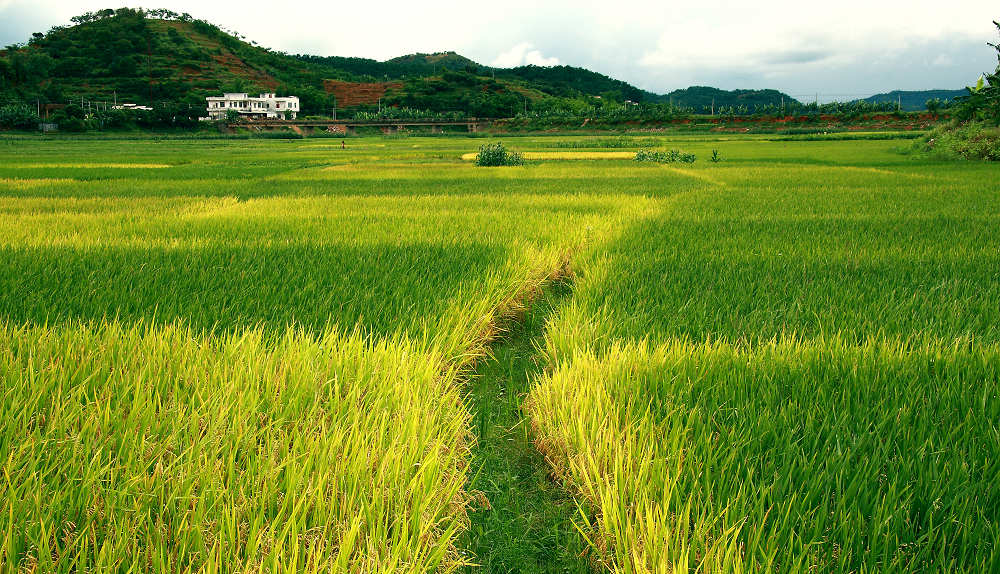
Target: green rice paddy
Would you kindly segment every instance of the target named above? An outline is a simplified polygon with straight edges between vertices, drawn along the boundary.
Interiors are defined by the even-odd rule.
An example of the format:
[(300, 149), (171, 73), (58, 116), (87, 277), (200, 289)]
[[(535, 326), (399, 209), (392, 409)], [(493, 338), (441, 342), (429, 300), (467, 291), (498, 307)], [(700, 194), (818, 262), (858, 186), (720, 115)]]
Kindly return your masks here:
[[(550, 559), (545, 571), (677, 572), (980, 572), (1000, 570), (1000, 304), (1000, 170), (989, 164), (931, 162), (898, 152), (906, 143), (890, 139), (791, 141), (761, 136), (650, 136), (635, 143), (697, 153), (694, 165), (654, 165), (605, 156), (607, 137), (506, 137), (506, 146), (533, 155), (523, 167), (479, 168), (462, 159), (483, 141), (469, 137), (350, 138), (346, 150), (332, 140), (157, 141), (4, 139), (0, 150), (0, 571), (211, 572), (501, 572)], [(544, 295), (556, 279), (572, 288), (557, 299)], [(513, 352), (494, 345), (513, 329)], [(541, 296), (547, 313), (529, 310)], [(724, 162), (706, 161), (716, 148)]]

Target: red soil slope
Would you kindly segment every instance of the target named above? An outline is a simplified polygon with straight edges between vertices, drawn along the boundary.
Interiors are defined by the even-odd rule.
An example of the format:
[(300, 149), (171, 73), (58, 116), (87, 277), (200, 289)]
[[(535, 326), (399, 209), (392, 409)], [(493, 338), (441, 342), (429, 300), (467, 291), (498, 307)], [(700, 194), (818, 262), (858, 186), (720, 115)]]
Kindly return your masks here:
[(338, 107), (349, 107), (364, 104), (376, 104), (381, 97), (390, 89), (397, 89), (402, 88), (403, 84), (399, 82), (361, 83), (354, 83), (335, 80), (324, 80), (324, 87), (326, 92), (336, 97)]

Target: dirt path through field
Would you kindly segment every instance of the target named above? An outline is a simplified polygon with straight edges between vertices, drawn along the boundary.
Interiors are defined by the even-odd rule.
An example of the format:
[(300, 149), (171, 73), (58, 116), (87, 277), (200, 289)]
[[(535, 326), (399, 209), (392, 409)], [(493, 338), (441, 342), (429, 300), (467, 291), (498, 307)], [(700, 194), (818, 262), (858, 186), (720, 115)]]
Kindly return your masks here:
[(569, 295), (569, 286), (558, 284), (547, 289), (506, 337), (495, 346), (493, 358), (480, 364), (469, 381), (470, 401), (478, 443), (473, 450), (475, 475), (471, 488), (482, 493), (478, 507), (472, 513), (467, 548), (478, 567), (469, 567), (469, 573), (592, 573), (597, 571), (589, 563), (586, 543), (572, 522), (577, 513), (576, 504), (565, 490), (550, 477), (548, 465), (532, 443), (528, 424), (521, 412), (521, 403), (544, 364), (537, 347), (542, 340), (546, 320), (560, 301)]

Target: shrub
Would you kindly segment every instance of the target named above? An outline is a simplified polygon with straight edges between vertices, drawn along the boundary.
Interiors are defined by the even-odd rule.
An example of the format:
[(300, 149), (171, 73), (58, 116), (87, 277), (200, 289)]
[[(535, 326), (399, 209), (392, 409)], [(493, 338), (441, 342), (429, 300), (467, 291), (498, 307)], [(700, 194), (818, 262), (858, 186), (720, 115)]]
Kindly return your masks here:
[(944, 157), (956, 159), (1000, 161), (1000, 129), (980, 122), (966, 122), (959, 124), (955, 124), (934, 130), (923, 140), (916, 144), (917, 150)]
[(673, 149), (668, 151), (662, 151), (643, 149), (637, 152), (634, 159), (638, 162), (671, 163), (694, 163), (696, 160), (696, 155)]
[(524, 162), (523, 157), (520, 153), (508, 151), (500, 141), (494, 144), (485, 144), (481, 146), (475, 162), (476, 166), (511, 166), (522, 165)]
[(20, 104), (13, 104), (0, 107), (0, 128), (27, 129), (36, 129), (40, 120), (34, 109), (28, 106)]

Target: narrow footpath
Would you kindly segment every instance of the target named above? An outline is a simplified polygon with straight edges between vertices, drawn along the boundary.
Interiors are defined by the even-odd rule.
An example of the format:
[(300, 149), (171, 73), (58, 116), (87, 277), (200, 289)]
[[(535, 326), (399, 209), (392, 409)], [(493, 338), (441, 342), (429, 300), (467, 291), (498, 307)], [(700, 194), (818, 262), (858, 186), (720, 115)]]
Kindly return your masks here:
[(471, 525), (466, 546), (478, 566), (467, 569), (470, 574), (519, 573), (594, 573), (586, 543), (573, 524), (578, 509), (569, 494), (550, 478), (546, 462), (532, 444), (529, 426), (522, 413), (520, 407), (536, 376), (542, 372), (544, 365), (536, 346), (541, 344), (546, 320), (561, 299), (569, 295), (569, 286), (557, 284), (548, 288), (510, 333), (494, 349), (494, 358), (481, 364), (469, 382), (474, 429), (479, 441), (474, 449), (472, 490), (484, 493), (488, 506), (480, 502), (471, 514)]

